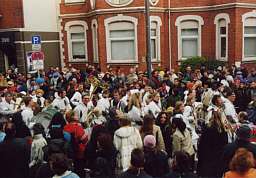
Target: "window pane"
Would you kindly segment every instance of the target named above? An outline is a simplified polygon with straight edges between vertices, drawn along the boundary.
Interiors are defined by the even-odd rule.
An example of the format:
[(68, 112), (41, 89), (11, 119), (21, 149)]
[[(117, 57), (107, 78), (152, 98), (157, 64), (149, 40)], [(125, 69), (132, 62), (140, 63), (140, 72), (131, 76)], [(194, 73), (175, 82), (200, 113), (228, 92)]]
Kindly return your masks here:
[(226, 27), (221, 27), (220, 30), (220, 34), (221, 34), (225, 35), (226, 33)]
[(252, 26), (250, 27), (245, 27), (245, 34), (256, 34), (256, 26)]
[(185, 58), (196, 56), (198, 56), (198, 44), (197, 39), (182, 39), (182, 57)]
[(94, 61), (97, 62), (98, 60), (98, 49), (97, 34), (97, 30), (95, 26), (93, 28), (93, 49)]
[(112, 39), (111, 44), (111, 60), (135, 60), (135, 47), (134, 40), (120, 41), (113, 41)]
[(151, 51), (152, 59), (156, 59), (157, 58), (156, 53), (156, 49), (157, 51), (156, 46), (156, 40), (155, 39), (151, 39)]
[(72, 40), (77, 39), (85, 39), (84, 34), (85, 33), (73, 33), (72, 32), (71, 37)]
[(151, 29), (151, 36), (156, 36), (156, 29)]
[(244, 53), (245, 57), (255, 57), (256, 55), (256, 37), (245, 37), (244, 42)]
[(221, 51), (221, 57), (224, 58), (226, 57), (226, 37), (222, 37), (221, 40), (221, 49), (220, 47)]
[(77, 58), (81, 58), (84, 59), (85, 57), (85, 43), (83, 42), (72, 42), (72, 51), (73, 59)]
[(181, 34), (183, 36), (197, 36), (198, 34), (198, 29), (182, 29)]
[(134, 30), (124, 30), (116, 31), (118, 30), (114, 31), (110, 31), (110, 38), (121, 38), (130, 37), (134, 37)]

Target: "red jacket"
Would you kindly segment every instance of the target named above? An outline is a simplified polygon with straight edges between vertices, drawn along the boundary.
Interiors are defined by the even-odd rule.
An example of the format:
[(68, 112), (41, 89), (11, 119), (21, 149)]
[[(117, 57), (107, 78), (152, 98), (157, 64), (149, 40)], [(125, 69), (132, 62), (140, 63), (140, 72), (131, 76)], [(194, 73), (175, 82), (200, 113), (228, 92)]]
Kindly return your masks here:
[(82, 159), (84, 156), (84, 151), (88, 141), (88, 136), (81, 125), (81, 124), (74, 122), (68, 124), (64, 127), (64, 131), (65, 131), (69, 133), (75, 137), (72, 138), (76, 139), (76, 142), (80, 144), (79, 145), (78, 151), (79, 152), (75, 153), (75, 157), (79, 159)]

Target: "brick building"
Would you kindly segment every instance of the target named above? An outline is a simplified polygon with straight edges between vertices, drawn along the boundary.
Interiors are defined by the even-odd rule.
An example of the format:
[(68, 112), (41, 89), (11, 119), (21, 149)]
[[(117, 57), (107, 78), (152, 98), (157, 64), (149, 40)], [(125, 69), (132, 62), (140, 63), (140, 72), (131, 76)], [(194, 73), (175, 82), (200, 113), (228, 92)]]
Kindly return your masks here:
[[(165, 68), (176, 67), (180, 61), (192, 56), (204, 56), (210, 59), (216, 59), (226, 61), (230, 64), (246, 64), (255, 62), (256, 58), (256, 0), (195, 0), (191, 1), (187, 0), (149, 0), (151, 7), (151, 23), (152, 61), (154, 66), (161, 66)], [(61, 0), (60, 7), (61, 41), (61, 53), (63, 65), (69, 65), (81, 67), (86, 63), (91, 63), (98, 64), (102, 70), (107, 70), (108, 66), (114, 67), (138, 66), (140, 71), (146, 69), (146, 47), (144, 5), (144, 0)]]
[(51, 66), (60, 66), (60, 52), (59, 31), (58, 14), (58, 10), (59, 0), (1, 0), (0, 2), (0, 72), (2, 72), (9, 68), (12, 64), (13, 65), (17, 66), (21, 72), (28, 71), (29, 65), (28, 59), (30, 59), (32, 50), (31, 45), (31, 39), (33, 35), (40, 35), (42, 40), (42, 50), (45, 55), (45, 68), (49, 68)]

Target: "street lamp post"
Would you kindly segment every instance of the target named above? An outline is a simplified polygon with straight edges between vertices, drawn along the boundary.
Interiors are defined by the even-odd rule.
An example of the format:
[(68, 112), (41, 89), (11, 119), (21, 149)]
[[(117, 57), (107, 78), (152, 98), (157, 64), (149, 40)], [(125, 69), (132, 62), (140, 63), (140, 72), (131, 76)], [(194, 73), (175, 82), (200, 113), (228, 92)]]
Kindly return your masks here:
[(149, 78), (151, 78), (151, 69), (152, 71), (151, 66), (152, 66), (151, 61), (152, 56), (151, 55), (151, 36), (150, 31), (151, 33), (150, 26), (151, 22), (150, 21), (150, 13), (149, 0), (145, 0), (145, 11), (146, 27), (146, 49), (147, 53), (146, 57), (147, 65), (147, 73)]

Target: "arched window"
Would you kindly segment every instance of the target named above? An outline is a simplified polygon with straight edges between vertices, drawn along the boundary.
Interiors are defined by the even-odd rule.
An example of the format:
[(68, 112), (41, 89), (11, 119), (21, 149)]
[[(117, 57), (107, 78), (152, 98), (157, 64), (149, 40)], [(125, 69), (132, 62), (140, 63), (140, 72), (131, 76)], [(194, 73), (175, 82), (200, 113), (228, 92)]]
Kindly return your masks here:
[(176, 24), (178, 32), (178, 60), (183, 60), (192, 57), (197, 56), (201, 56), (201, 27), (204, 23), (202, 18), (200, 16), (186, 15), (185, 16), (181, 16), (176, 19)]
[(134, 1), (132, 0), (105, 0), (108, 4), (115, 7), (119, 7), (128, 5)]
[(79, 62), (88, 61), (87, 41), (87, 34), (86, 32), (88, 28), (86, 22), (82, 21), (73, 21), (66, 23), (65, 28), (66, 32), (67, 30), (67, 35), (69, 59), (70, 62)]
[(256, 11), (251, 12), (247, 13), (242, 16), (243, 28), (243, 60), (255, 60), (256, 56)]
[(120, 15), (118, 16), (112, 17), (105, 20), (106, 38), (107, 57), (108, 57), (107, 61), (110, 63), (125, 63), (134, 62), (138, 61), (137, 52), (138, 54), (137, 47), (137, 19), (133, 17)]
[(224, 13), (220, 13), (222, 14), (218, 14), (215, 18), (215, 20), (214, 22), (216, 26), (216, 59), (221, 60), (227, 61), (228, 57), (228, 24), (230, 23), (230, 19), (228, 14)]

